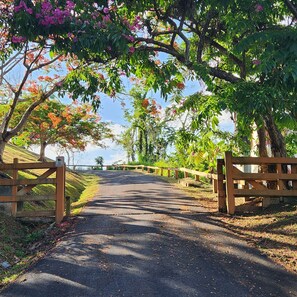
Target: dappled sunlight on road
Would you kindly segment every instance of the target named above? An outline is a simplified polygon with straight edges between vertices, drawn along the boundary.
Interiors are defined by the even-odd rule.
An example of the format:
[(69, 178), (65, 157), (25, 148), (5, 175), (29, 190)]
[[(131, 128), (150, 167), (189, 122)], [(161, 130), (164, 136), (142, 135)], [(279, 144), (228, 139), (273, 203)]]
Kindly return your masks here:
[(213, 213), (209, 213), (197, 204), (195, 200), (186, 196), (182, 192), (156, 177), (130, 172), (101, 172), (102, 181), (100, 193), (84, 210), (78, 220), (75, 230), (71, 233), (43, 260), (38, 263), (33, 270), (24, 276), (1, 296), (27, 297), (68, 296), (165, 296), (179, 296), (261, 297), (276, 296), (288, 297), (297, 296), (297, 280), (296, 275), (289, 274), (253, 249), (232, 232), (226, 229)]

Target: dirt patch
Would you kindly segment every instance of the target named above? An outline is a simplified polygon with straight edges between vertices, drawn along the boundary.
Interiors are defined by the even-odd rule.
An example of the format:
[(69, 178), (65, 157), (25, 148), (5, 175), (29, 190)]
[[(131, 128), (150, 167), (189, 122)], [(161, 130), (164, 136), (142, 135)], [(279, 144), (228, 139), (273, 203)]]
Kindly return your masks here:
[(13, 280), (31, 265), (39, 259), (55, 245), (66, 234), (71, 231), (76, 220), (72, 218), (58, 225), (51, 223), (22, 222), (1, 213), (0, 216), (0, 289)]

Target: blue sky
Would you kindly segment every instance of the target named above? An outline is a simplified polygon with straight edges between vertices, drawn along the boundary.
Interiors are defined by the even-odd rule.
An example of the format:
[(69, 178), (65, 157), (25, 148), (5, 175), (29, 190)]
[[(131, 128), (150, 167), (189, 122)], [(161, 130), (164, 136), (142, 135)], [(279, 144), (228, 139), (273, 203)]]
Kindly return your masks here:
[[(76, 152), (74, 155), (74, 164), (87, 165), (95, 164), (95, 157), (102, 156), (104, 160), (104, 164), (111, 164), (115, 162), (125, 163), (127, 160), (126, 154), (120, 146), (108, 140), (106, 143), (108, 147), (106, 148), (102, 148), (89, 144), (86, 149), (84, 152)], [(124, 118), (123, 108), (121, 104), (122, 100), (111, 98), (103, 94), (100, 95), (101, 101), (101, 106), (98, 111), (103, 121), (107, 121), (112, 123), (112, 127), (115, 134), (119, 134), (124, 130), (124, 126), (128, 124)], [(201, 89), (201, 84), (197, 81), (186, 81), (186, 87), (183, 93), (184, 96), (194, 93)], [(220, 118), (220, 125), (221, 129), (229, 131), (233, 130), (233, 125), (230, 119), (230, 115), (224, 112)], [(160, 96), (152, 91), (148, 93), (148, 97), (153, 98), (164, 107), (170, 104), (170, 101), (165, 102)], [(48, 147), (46, 151), (46, 155), (51, 158), (55, 159), (57, 155), (63, 155), (53, 147)], [(129, 107), (129, 96), (122, 95), (121, 97), (124, 101), (127, 107)], [(125, 83), (128, 91), (132, 86), (128, 79)], [(68, 104), (72, 101), (66, 100)], [(36, 151), (37, 147), (33, 149)], [(65, 160), (67, 159), (64, 154)]]
[[(76, 152), (74, 155), (74, 162), (71, 163), (84, 165), (95, 164), (95, 157), (102, 156), (105, 164), (111, 164), (117, 161), (120, 162), (126, 162), (126, 154), (121, 147), (107, 140), (106, 145), (109, 147), (104, 148), (97, 147), (91, 144), (87, 146), (86, 150), (83, 152)], [(124, 118), (123, 108), (120, 100), (111, 98), (103, 94), (100, 94), (101, 102), (101, 107), (98, 111), (103, 121), (107, 121), (112, 123), (112, 128), (115, 134), (119, 134), (124, 130), (123, 126), (127, 124)], [(186, 96), (201, 90), (201, 84), (197, 81), (185, 81), (185, 88), (182, 95)], [(66, 155), (54, 147), (50, 146), (46, 150), (46, 156), (50, 158), (54, 159), (59, 155), (64, 155), (66, 160)], [(230, 121), (228, 114), (224, 114), (221, 118), (221, 127), (225, 130), (232, 130), (232, 124)], [(157, 92), (157, 94), (152, 91), (148, 93), (148, 97), (155, 99), (158, 103), (164, 107), (170, 104), (170, 102), (165, 102)], [(15, 81), (19, 80), (19, 76), (22, 71), (22, 67), (16, 67), (12, 73), (12, 76)], [(124, 82), (127, 94), (132, 87), (132, 84), (129, 79), (125, 79)], [(125, 102), (127, 107), (129, 107), (129, 96), (121, 95), (121, 97)], [(66, 99), (60, 100), (66, 103), (71, 103), (71, 99)], [(33, 151), (37, 152), (39, 151), (38, 147), (32, 147)], [(165, 60), (167, 58), (160, 55), (161, 58)]]

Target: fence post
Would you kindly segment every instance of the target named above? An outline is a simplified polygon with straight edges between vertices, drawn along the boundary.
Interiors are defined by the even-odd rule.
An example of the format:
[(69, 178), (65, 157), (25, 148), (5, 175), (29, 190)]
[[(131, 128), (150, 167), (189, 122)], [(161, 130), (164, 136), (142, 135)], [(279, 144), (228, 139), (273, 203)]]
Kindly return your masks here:
[(167, 177), (170, 177), (170, 173), (171, 173), (170, 169), (168, 167), (167, 173)]
[(231, 151), (227, 151), (226, 153), (225, 151), (225, 158), (226, 178), (226, 182), (227, 202), (227, 212), (230, 214), (234, 214), (235, 210), (235, 202), (234, 191), (233, 174), (232, 154), (232, 152)]
[(218, 180), (213, 177), (212, 176), (212, 181), (213, 193), (217, 193), (218, 191)]
[(57, 157), (56, 160), (56, 224), (60, 223), (63, 219), (64, 215), (65, 203), (65, 197), (64, 199), (65, 193), (65, 169), (64, 158), (62, 157)]
[(13, 168), (12, 177), (15, 184), (12, 187), (12, 200), (16, 201), (12, 203), (11, 204), (11, 215), (15, 217), (17, 212), (17, 189), (18, 187), (16, 183), (17, 183), (18, 177), (18, 171), (16, 167), (16, 166), (18, 163), (18, 158), (14, 158), (13, 161)]
[(178, 171), (179, 170), (175, 169), (175, 179), (178, 179)]
[(160, 175), (163, 176), (163, 168), (161, 166), (160, 171)]
[(224, 186), (224, 181), (223, 168), (224, 160), (220, 159), (218, 159), (217, 162), (217, 174), (218, 178), (217, 180), (218, 206), (218, 211), (221, 212), (226, 212), (227, 208), (226, 203), (226, 194)]
[(195, 175), (195, 181), (200, 181), (200, 176), (199, 175)]

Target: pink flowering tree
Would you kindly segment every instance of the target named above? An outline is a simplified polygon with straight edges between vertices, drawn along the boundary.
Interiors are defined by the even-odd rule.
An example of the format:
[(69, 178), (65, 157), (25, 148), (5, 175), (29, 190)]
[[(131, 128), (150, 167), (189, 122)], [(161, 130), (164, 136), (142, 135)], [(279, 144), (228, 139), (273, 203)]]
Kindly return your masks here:
[[(105, 71), (111, 74), (107, 80), (102, 73), (102, 65), (123, 53), (127, 55), (132, 52), (130, 44), (132, 39), (129, 28), (117, 23), (114, 19), (114, 13), (108, 7), (102, 7), (95, 3), (87, 4), (83, 1), (62, 1), (60, 6), (54, 1), (22, 1), (7, 1), (0, 4), (1, 13), (0, 28), (0, 75), (1, 101), (9, 102), (9, 108), (3, 116), (0, 126), (0, 162), (4, 162), (2, 157), (6, 143), (23, 129), (31, 113), (42, 103), (56, 93), (63, 96), (67, 93), (74, 99), (79, 98), (83, 101), (91, 101), (94, 108), (99, 107), (100, 101), (96, 93), (100, 91), (113, 95), (116, 89), (120, 89), (120, 80), (118, 75), (113, 75), (116, 67), (111, 67)], [(27, 100), (31, 102), (18, 122), (12, 122), (13, 116), (20, 102)], [(18, 79), (12, 74), (18, 72)]]

